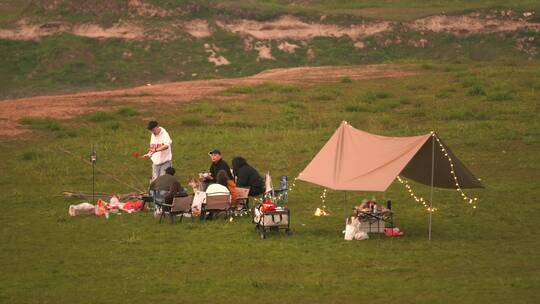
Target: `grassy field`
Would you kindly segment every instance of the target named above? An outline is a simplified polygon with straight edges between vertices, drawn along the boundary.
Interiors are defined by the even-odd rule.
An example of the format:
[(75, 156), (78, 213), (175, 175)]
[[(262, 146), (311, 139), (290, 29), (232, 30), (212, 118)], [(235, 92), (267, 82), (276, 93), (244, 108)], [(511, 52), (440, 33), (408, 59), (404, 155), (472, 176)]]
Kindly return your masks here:
[[(232, 101), (205, 100), (172, 106), (118, 103), (117, 108), (69, 120), (23, 118), (20, 122), (35, 130), (32, 136), (0, 141), (0, 190), (4, 195), (4, 211), (0, 215), (0, 303), (65, 303), (232, 302), (313, 302), (478, 303), (535, 303), (540, 301), (536, 288), (540, 282), (538, 207), (540, 168), (540, 135), (538, 121), (540, 80), (539, 61), (507, 60), (487, 63), (478, 62), (437, 64), (427, 60), (416, 64), (422, 75), (407, 78), (355, 81), (345, 78), (340, 82), (302, 87), (269, 83), (253, 87), (233, 87), (222, 94), (234, 97)], [(322, 188), (299, 182), (290, 195), (293, 236), (273, 235), (260, 241), (248, 219), (184, 222), (176, 225), (160, 224), (148, 213), (114, 216), (108, 220), (94, 217), (68, 217), (67, 206), (81, 201), (60, 196), (63, 190), (91, 191), (91, 167), (61, 151), (60, 147), (86, 158), (92, 144), (97, 144), (99, 167), (138, 187), (146, 187), (151, 164), (132, 157), (133, 152), (144, 150), (150, 137), (144, 126), (150, 118), (157, 118), (173, 137), (174, 166), (182, 183), (209, 166), (208, 149), (220, 148), (227, 161), (240, 154), (262, 172), (268, 170), (274, 175), (297, 176), (344, 119), (358, 129), (389, 136), (407, 136), (436, 131), (459, 158), (485, 183), (486, 189), (466, 192), (480, 197), (479, 209), (473, 210), (451, 190), (435, 190), (433, 241), (427, 242), (427, 212), (409, 197), (398, 182), (385, 193), (348, 193), (328, 191), (327, 205), (333, 215), (321, 218), (312, 215), (316, 207), (320, 207)], [(396, 223), (407, 235), (402, 238), (375, 237), (363, 242), (343, 242), (344, 214), (365, 197), (393, 199)], [(125, 193), (130, 190), (105, 176), (97, 174), (97, 191)], [(428, 187), (412, 183), (416, 192), (428, 197)]]

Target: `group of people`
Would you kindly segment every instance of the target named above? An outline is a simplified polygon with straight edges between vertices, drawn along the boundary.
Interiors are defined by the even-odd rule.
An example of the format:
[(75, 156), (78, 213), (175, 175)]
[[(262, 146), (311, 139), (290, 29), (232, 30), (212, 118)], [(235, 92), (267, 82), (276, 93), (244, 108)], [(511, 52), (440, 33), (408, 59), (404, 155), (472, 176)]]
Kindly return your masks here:
[[(210, 166), (208, 174), (202, 175), (200, 179), (192, 181), (197, 184), (199, 189), (206, 192), (209, 196), (213, 193), (230, 193), (232, 202), (236, 202), (236, 187), (249, 188), (249, 196), (257, 196), (264, 192), (265, 184), (263, 179), (257, 171), (257, 170), (250, 166), (244, 158), (239, 156), (232, 159), (232, 171), (227, 162), (222, 157), (221, 152), (217, 149), (213, 149), (208, 153), (212, 162)], [(152, 180), (150, 184), (150, 190), (159, 191), (164, 190), (169, 192), (169, 196), (165, 198), (166, 203), (171, 203), (175, 196), (181, 196), (186, 195), (185, 190), (175, 176), (175, 170), (172, 166), (172, 141), (168, 132), (155, 121), (150, 121), (147, 128), (151, 133), (150, 145), (147, 152), (143, 157), (152, 160)]]

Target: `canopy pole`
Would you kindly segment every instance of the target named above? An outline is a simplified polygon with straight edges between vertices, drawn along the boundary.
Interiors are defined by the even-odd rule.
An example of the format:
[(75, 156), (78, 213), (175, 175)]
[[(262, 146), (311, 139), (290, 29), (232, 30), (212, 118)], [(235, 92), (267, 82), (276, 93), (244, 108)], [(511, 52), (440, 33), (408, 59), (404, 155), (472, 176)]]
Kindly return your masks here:
[(432, 152), (431, 173), (431, 182), (430, 197), (429, 218), (429, 225), (428, 238), (430, 242), (432, 238), (432, 209), (434, 181), (434, 166), (435, 158), (434, 154), (435, 150), (435, 141), (434, 139), (435, 135), (433, 132), (432, 137)]
[(345, 189), (344, 194), (345, 198), (344, 207), (344, 217), (347, 221), (348, 217), (347, 212), (347, 192)]

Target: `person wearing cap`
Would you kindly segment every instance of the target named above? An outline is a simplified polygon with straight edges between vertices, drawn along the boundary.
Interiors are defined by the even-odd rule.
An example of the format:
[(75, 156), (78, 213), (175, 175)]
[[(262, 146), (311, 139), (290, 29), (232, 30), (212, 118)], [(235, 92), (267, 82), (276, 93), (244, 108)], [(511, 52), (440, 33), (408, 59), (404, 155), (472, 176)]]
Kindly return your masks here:
[(171, 147), (172, 141), (167, 131), (163, 127), (159, 126), (158, 121), (150, 121), (147, 128), (151, 133), (150, 146), (147, 153), (143, 156), (146, 158), (150, 158), (152, 162), (152, 181), (158, 177), (165, 174), (165, 170), (170, 167), (172, 167), (172, 151)]
[(219, 171), (223, 170), (226, 172), (229, 179), (233, 179), (233, 177), (229, 166), (226, 161), (222, 159), (221, 153), (219, 150), (215, 149), (208, 153), (212, 161), (212, 163), (209, 170), (211, 174), (211, 176), (207, 179), (209, 179), (215, 182)]

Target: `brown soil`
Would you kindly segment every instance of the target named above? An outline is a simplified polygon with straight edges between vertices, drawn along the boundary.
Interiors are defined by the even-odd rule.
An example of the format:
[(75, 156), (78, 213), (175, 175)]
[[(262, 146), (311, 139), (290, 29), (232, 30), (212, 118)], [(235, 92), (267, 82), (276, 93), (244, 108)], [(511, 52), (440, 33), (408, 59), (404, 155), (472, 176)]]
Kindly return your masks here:
[[(45, 36), (66, 32), (85, 37), (100, 38), (108, 38), (164, 40), (176, 38), (175, 28), (179, 28), (196, 38), (210, 37), (215, 29), (207, 21), (200, 19), (166, 25), (156, 29), (134, 21), (121, 21), (107, 28), (94, 23), (78, 24), (73, 24), (62, 21), (56, 21), (45, 23), (35, 23), (26, 19), (18, 21), (12, 28), (0, 29), (0, 39), (25, 40), (37, 40)], [(392, 31), (396, 23), (388, 21), (365, 22), (346, 26), (311, 22), (305, 22), (296, 17), (287, 15), (274, 20), (265, 22), (245, 19), (237, 19), (216, 21), (216, 25), (224, 30), (260, 40), (295, 40), (304, 41), (317, 37), (335, 37), (348, 36), (355, 41), (368, 37)], [(529, 12), (519, 15), (510, 11), (496, 11), (491, 14), (472, 13), (465, 15), (454, 16), (448, 15), (435, 15), (404, 23), (409, 28), (420, 31), (446, 32), (456, 35), (516, 31), (526, 29), (540, 31), (540, 23), (534, 21), (534, 13)], [(152, 16), (168, 16), (172, 13), (155, 7), (138, 0), (130, 0), (129, 9), (139, 15)]]
[(132, 23), (115, 23), (111, 27), (105, 28), (99, 25), (90, 23), (73, 25), (65, 22), (52, 22), (41, 24), (32, 24), (27, 20), (23, 19), (17, 23), (15, 28), (9, 29), (0, 29), (0, 39), (21, 40), (38, 40), (46, 36), (66, 32), (71, 33), (75, 35), (93, 38), (111, 38), (134, 39), (141, 39), (145, 38), (145, 33), (142, 27)]
[(394, 65), (370, 65), (366, 66), (328, 67), (307, 67), (274, 69), (265, 71), (253, 76), (241, 78), (189, 81), (161, 84), (127, 89), (54, 96), (43, 96), (0, 101), (0, 137), (11, 137), (28, 131), (28, 129), (16, 123), (21, 117), (50, 117), (62, 119), (76, 116), (98, 110), (106, 110), (112, 106), (102, 101), (106, 99), (121, 102), (146, 103), (180, 103), (211, 96), (215, 99), (225, 98), (215, 95), (232, 86), (245, 85), (257, 85), (265, 82), (286, 83), (303, 85), (327, 82), (336, 82), (346, 77), (356, 80), (367, 79), (403, 77), (416, 75), (417, 72), (404, 70)]
[(185, 31), (191, 35), (197, 38), (203, 38), (208, 37), (212, 35), (212, 30), (206, 20), (199, 19), (195, 19), (188, 22), (184, 22), (181, 26), (183, 29)]
[(540, 23), (528, 22), (522, 18), (506, 16), (502, 17), (494, 15), (488, 15), (482, 16), (477, 13), (473, 13), (468, 15), (455, 16), (437, 15), (416, 20), (408, 25), (415, 30), (426, 30), (436, 32), (445, 32), (457, 35), (463, 35), (484, 33), (507, 32), (522, 30), (526, 29), (540, 31)]
[(251, 36), (261, 40), (282, 40), (286, 39), (303, 40), (307, 40), (319, 36), (335, 37), (348, 36), (354, 40), (392, 30), (392, 23), (387, 21), (351, 25), (347, 27), (337, 25), (316, 23), (306, 23), (295, 17), (291, 16), (283, 16), (273, 21), (263, 22), (248, 20), (243, 20), (223, 21), (217, 22), (217, 25), (228, 31)]

